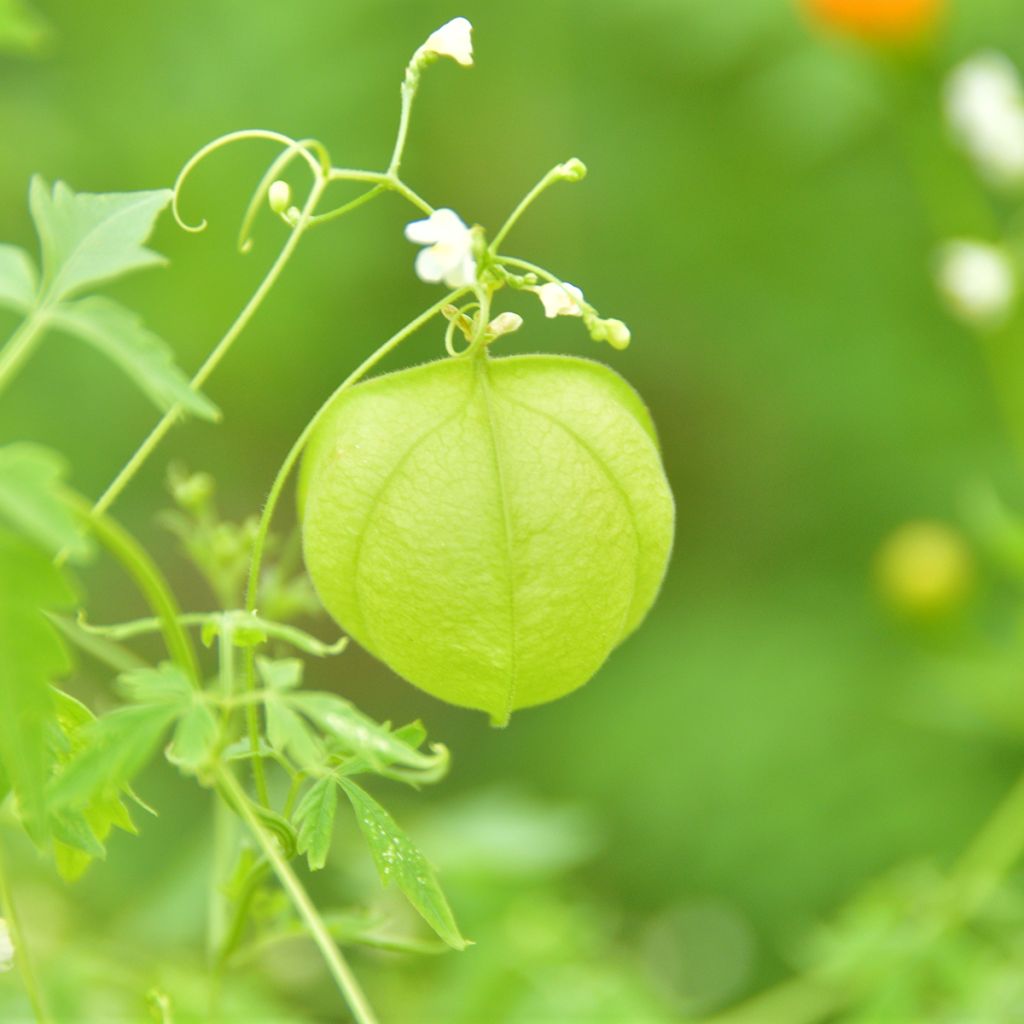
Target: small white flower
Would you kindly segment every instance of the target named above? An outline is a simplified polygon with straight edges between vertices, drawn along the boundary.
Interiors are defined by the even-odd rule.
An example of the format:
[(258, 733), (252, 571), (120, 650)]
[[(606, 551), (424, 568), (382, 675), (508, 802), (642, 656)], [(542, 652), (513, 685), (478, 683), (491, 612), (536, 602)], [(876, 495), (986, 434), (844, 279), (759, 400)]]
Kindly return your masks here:
[(569, 283), (562, 283), (548, 282), (541, 286), (533, 289), (537, 294), (544, 307), (546, 318), (552, 318), (559, 316), (582, 316), (582, 311), (580, 304), (583, 300), (583, 294), (580, 289)]
[(937, 275), (937, 284), (951, 311), (964, 321), (982, 326), (997, 323), (1008, 314), (1016, 298), (1017, 286), (1013, 267), (1007, 255), (996, 246), (982, 242), (962, 239), (948, 242), (941, 251)]
[(986, 175), (997, 182), (1011, 184), (1024, 178), (1024, 88), (1015, 65), (1004, 55), (994, 52), (986, 52), (970, 58), (954, 69), (947, 82), (945, 93), (946, 114), (955, 135)]
[(452, 289), (474, 284), (476, 280), (476, 261), (473, 255), (473, 237), (471, 231), (454, 211), (444, 208), (437, 210), (426, 219), (410, 223), (406, 226), (405, 235), (412, 242), (426, 247), (418, 254), (415, 264), (416, 273), (424, 282), (437, 283), (442, 281)]
[(518, 331), (521, 327), (523, 323), (522, 317), (517, 314), (510, 311), (505, 311), (500, 314), (491, 321), (488, 326), (488, 332), (495, 337), (498, 337)]
[(428, 55), (451, 58), (464, 67), (473, 66), (473, 51), (471, 35), (473, 25), (464, 17), (458, 17), (448, 22), (432, 33), (418, 51), (415, 59)]
[(0, 917), (0, 973), (7, 972), (12, 968), (15, 954), (15, 949), (8, 925), (4, 919)]

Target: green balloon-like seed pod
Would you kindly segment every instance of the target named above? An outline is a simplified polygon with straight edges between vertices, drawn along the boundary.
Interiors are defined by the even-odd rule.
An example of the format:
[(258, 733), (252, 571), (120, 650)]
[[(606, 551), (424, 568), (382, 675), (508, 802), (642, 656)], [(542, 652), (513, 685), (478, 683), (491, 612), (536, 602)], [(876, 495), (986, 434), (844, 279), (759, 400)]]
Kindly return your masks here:
[(325, 412), (304, 455), (299, 492), (305, 562), (321, 601), (343, 629), (410, 683), (445, 701), (487, 712), (495, 724), (506, 724), (513, 710), (554, 700), (584, 684), (649, 611), (663, 579), (673, 539), (674, 506), (650, 416), (636, 392), (611, 369), (590, 360), (548, 355), (493, 358), (484, 351), (467, 357), (447, 359), (372, 379), (340, 394)]

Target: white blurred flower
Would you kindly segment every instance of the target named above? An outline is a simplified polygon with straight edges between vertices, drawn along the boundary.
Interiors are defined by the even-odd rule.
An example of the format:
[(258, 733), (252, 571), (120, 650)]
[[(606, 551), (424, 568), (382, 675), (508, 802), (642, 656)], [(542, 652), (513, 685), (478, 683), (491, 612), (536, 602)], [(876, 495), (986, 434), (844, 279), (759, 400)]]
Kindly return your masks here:
[(473, 25), (464, 17), (458, 17), (448, 22), (432, 33), (418, 51), (414, 59), (414, 63), (428, 55), (451, 58), (464, 67), (473, 66), (473, 51), (471, 35)]
[(985, 173), (996, 182), (1010, 184), (1024, 179), (1024, 87), (1016, 67), (1006, 56), (996, 52), (985, 52), (970, 58), (954, 69), (946, 83), (945, 102), (947, 118), (957, 138)]
[(1005, 318), (1016, 299), (1017, 285), (1013, 266), (1005, 252), (996, 246), (983, 242), (960, 239), (948, 243), (941, 249), (937, 274), (938, 288), (952, 311), (963, 320), (976, 325), (991, 325)]
[(476, 280), (476, 263), (473, 253), (473, 239), (472, 232), (452, 209), (441, 208), (437, 210), (426, 219), (412, 222), (406, 226), (405, 235), (412, 242), (426, 247), (418, 254), (415, 264), (416, 273), (424, 282), (437, 283), (442, 281), (452, 289), (474, 284)]
[(583, 300), (583, 294), (580, 289), (569, 283), (561, 283), (549, 282), (534, 289), (543, 305), (546, 318), (553, 318), (559, 316), (581, 316), (582, 312), (580, 304)]
[(15, 954), (15, 949), (8, 925), (4, 919), (0, 917), (0, 973), (7, 972), (12, 968)]
[(489, 333), (495, 337), (498, 337), (518, 331), (521, 327), (523, 323), (522, 317), (515, 313), (506, 310), (490, 321), (488, 328)]

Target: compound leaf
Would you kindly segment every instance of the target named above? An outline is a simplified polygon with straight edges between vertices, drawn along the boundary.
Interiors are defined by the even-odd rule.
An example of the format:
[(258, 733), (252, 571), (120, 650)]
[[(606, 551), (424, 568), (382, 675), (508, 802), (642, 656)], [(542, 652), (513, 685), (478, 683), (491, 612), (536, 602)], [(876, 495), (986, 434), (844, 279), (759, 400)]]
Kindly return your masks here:
[(69, 509), (60, 494), (60, 484), (66, 470), (63, 460), (50, 449), (27, 443), (15, 443), (0, 448), (0, 516), (51, 553), (67, 548), (77, 555), (85, 555), (89, 549), (88, 543), (81, 534)]
[(45, 788), (52, 768), (51, 735), (58, 726), (51, 683), (71, 668), (64, 644), (41, 609), (71, 605), (74, 596), (65, 580), (42, 550), (12, 533), (0, 529), (0, 722), (0, 772), (14, 792), (23, 823), (38, 840), (47, 832)]
[(51, 188), (41, 177), (35, 176), (30, 185), (29, 204), (41, 245), (44, 289), (49, 301), (57, 301), (128, 272), (165, 263), (164, 258), (143, 246), (158, 216), (173, 196), (170, 190), (99, 194), (74, 192), (60, 180)]
[(462, 951), (469, 943), (462, 936), (433, 869), (420, 851), (387, 811), (351, 779), (341, 778), (337, 781), (348, 796), (372, 854), (383, 885), (395, 881), (412, 906), (439, 936), (451, 947)]
[(325, 866), (333, 832), (338, 798), (336, 780), (332, 777), (325, 777), (316, 781), (305, 794), (295, 813), (295, 820), (298, 827), (297, 853), (306, 853), (310, 870), (320, 870)]
[(0, 305), (24, 313), (30, 311), (35, 302), (38, 290), (37, 272), (29, 254), (22, 249), (8, 244), (0, 244)]
[(210, 400), (189, 386), (188, 378), (174, 362), (172, 351), (164, 341), (145, 327), (139, 317), (116, 302), (101, 296), (91, 296), (84, 299), (60, 304), (47, 314), (52, 325), (75, 335), (94, 347), (121, 368), (158, 407), (165, 410), (176, 404), (197, 416), (208, 420), (217, 419), (218, 410)]

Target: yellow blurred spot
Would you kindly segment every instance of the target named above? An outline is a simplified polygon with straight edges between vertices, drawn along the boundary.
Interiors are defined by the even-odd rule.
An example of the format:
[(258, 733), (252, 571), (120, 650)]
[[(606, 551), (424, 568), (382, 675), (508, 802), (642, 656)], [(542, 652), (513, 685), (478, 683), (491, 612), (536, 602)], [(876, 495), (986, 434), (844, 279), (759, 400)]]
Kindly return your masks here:
[(962, 536), (950, 527), (940, 522), (921, 520), (908, 523), (898, 529), (885, 540), (878, 552), (875, 565), (876, 579), (883, 598), (897, 611), (914, 618), (929, 619), (945, 616), (963, 606), (973, 587), (974, 567), (972, 555)]

